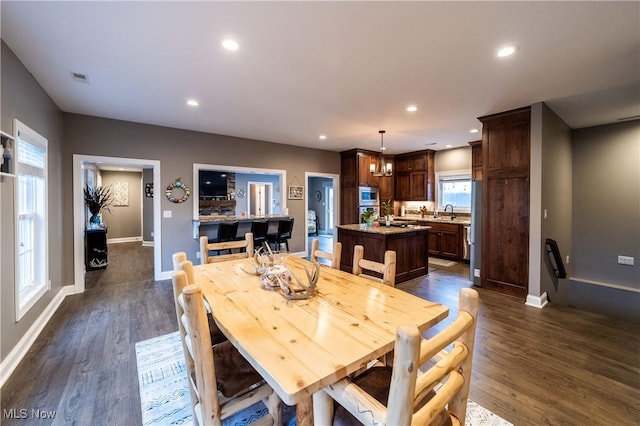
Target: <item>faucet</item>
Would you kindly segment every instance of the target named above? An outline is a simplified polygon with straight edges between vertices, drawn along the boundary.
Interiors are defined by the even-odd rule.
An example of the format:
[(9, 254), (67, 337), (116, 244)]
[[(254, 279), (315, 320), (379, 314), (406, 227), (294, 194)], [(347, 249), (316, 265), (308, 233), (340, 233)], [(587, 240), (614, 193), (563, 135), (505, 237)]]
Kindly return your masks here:
[(446, 213), (448, 207), (450, 206), (451, 208), (451, 220), (454, 220), (456, 217), (453, 210), (453, 206), (452, 204), (448, 204), (444, 207), (444, 211), (442, 212)]

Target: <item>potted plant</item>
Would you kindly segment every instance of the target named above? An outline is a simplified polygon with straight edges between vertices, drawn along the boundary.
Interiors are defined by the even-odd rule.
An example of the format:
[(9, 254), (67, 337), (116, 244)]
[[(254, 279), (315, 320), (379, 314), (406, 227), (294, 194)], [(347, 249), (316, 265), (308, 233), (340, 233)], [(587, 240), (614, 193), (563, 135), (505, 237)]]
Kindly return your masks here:
[(90, 187), (87, 185), (84, 189), (84, 200), (91, 214), (90, 223), (93, 226), (98, 226), (101, 222), (100, 214), (103, 209), (105, 209), (110, 212), (109, 205), (110, 207), (113, 201), (113, 196), (110, 186), (104, 187), (96, 186), (98, 187)]
[(392, 213), (393, 215), (393, 204), (392, 199), (387, 200), (389, 201), (383, 201), (382, 206), (383, 214), (385, 215), (386, 225), (388, 227), (390, 226), (391, 218)]
[(362, 212), (360, 216), (363, 221), (367, 224), (367, 228), (373, 226), (373, 222), (375, 218), (375, 211), (371, 210), (367, 210), (363, 212)]

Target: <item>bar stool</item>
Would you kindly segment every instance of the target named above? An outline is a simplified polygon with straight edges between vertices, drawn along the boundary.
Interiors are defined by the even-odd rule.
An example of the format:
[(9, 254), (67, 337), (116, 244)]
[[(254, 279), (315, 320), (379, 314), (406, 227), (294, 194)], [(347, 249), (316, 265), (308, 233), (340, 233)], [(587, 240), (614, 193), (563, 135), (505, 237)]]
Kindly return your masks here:
[[(232, 241), (236, 240), (236, 236), (238, 228), (239, 223), (237, 222), (223, 222), (219, 224), (218, 229), (218, 235), (215, 242), (225, 242)], [(216, 250), (216, 254), (219, 254), (221, 250)], [(230, 254), (232, 250), (228, 250)]]
[(281, 245), (284, 243), (287, 251), (289, 251), (288, 240), (291, 238), (293, 229), (294, 222), (294, 218), (293, 217), (286, 219), (280, 219), (278, 223), (278, 229), (276, 234), (269, 234), (267, 237), (269, 244), (273, 244), (275, 250), (280, 250)]
[(265, 220), (266, 221), (253, 221), (251, 227), (251, 232), (253, 235), (254, 246), (256, 249), (262, 246), (267, 240), (268, 231), (269, 227), (269, 221)]

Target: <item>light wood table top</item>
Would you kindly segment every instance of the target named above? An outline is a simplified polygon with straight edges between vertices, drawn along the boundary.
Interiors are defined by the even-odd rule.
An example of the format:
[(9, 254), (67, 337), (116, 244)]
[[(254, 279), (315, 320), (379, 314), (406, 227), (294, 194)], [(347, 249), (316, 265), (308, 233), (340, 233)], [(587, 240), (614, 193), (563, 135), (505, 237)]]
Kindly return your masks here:
[[(315, 296), (306, 300), (288, 301), (279, 292), (261, 289), (259, 276), (247, 274), (241, 266), (249, 264), (247, 259), (195, 266), (196, 280), (203, 288), (204, 295), (210, 303), (216, 322), (229, 339), (288, 405), (298, 404), (298, 421), (302, 414), (307, 420), (310, 413), (300, 413), (300, 407), (311, 409), (310, 399), (313, 393), (363, 367), (370, 361), (380, 357), (393, 349), (397, 327), (402, 324), (415, 324), (422, 332), (448, 316), (448, 307), (428, 301), (394, 288), (338, 270), (322, 266)], [(309, 261), (290, 255), (286, 267), (301, 279), (306, 277), (303, 268), (312, 266)]]

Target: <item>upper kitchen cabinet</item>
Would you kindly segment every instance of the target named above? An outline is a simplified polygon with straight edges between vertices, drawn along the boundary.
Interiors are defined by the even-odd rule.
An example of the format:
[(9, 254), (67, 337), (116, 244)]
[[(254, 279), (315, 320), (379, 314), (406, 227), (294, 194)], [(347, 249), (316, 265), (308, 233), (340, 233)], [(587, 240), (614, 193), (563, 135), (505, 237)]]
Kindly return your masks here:
[(472, 180), (482, 180), (482, 140), (478, 140), (480, 141), (468, 142), (471, 147), (472, 157)]
[(341, 187), (347, 187), (354, 186), (379, 187), (379, 177), (373, 176), (370, 170), (370, 165), (379, 158), (376, 153), (358, 149), (354, 149), (341, 152)]
[(395, 199), (399, 201), (433, 201), (435, 193), (434, 150), (424, 150), (395, 156)]
[(515, 296), (525, 298), (528, 292), (529, 256), (530, 133), (531, 121), (530, 107), (478, 118), (483, 124), (482, 152), (483, 204), (481, 281), (483, 287)]
[(373, 175), (370, 168), (372, 163), (377, 160), (378, 156), (369, 153), (363, 152), (357, 152), (358, 164), (358, 186), (369, 187), (379, 187), (379, 177)]

